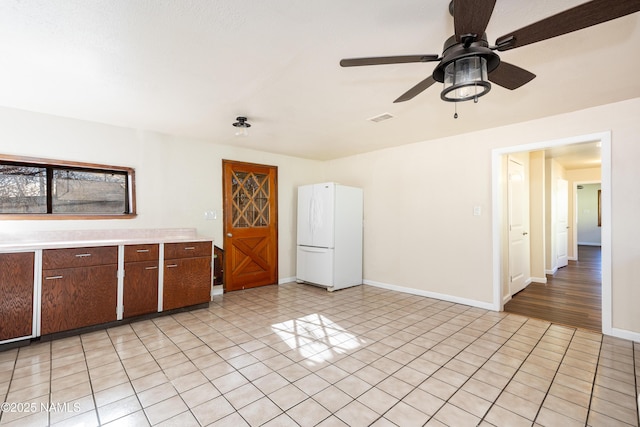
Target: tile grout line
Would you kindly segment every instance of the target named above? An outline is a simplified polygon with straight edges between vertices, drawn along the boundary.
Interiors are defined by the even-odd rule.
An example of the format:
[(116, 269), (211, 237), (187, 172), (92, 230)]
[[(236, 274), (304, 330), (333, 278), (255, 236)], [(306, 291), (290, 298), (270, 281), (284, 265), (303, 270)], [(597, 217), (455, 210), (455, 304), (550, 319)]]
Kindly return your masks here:
[[(165, 369), (160, 366), (157, 359), (141, 338), (136, 331), (132, 328), (137, 337), (153, 359), (155, 363), (157, 363), (160, 370), (167, 379), (169, 384), (170, 384), (176, 392), (177, 397), (178, 396), (188, 409), (188, 412), (192, 415), (194, 419), (198, 420), (194, 413), (192, 412), (192, 408), (185, 402), (180, 393), (173, 384), (171, 379), (167, 376), (166, 376)], [(183, 354), (191, 363), (191, 359), (185, 354), (183, 349), (178, 346), (169, 335), (166, 334), (162, 327), (157, 325), (152, 319), (151, 321), (156, 328), (174, 345), (178, 348), (180, 353)], [(142, 409), (141, 409), (150, 425), (153, 425), (146, 412), (142, 402), (139, 401), (138, 392), (134, 390), (134, 391)], [(168, 316), (182, 327), (191, 333), (190, 329), (172, 315)], [(200, 337), (192, 333), (202, 344), (208, 346), (217, 356), (217, 352), (209, 347), (205, 342), (200, 339)], [(207, 379), (215, 389), (215, 385), (207, 378)], [(168, 398), (153, 404), (157, 404), (170, 398)], [(160, 422), (165, 422), (174, 417), (169, 418)], [(158, 386), (154, 386), (153, 388)], [(180, 414), (176, 414), (175, 416)]]
[[(436, 372), (442, 368), (444, 366), (442, 366), (439, 368), (426, 378), (417, 385), (415, 386), (401, 398), (393, 405), (383, 413), (378, 416), (374, 421), (374, 423), (379, 420), (383, 418), (386, 413), (387, 413), (401, 402), (407, 396), (417, 389), (418, 389), (420, 385), (424, 383), (427, 380)], [(393, 372), (395, 373), (399, 371), (403, 367), (408, 367), (408, 364), (418, 359), (429, 351), (433, 349), (436, 345), (440, 344), (451, 337), (452, 336), (447, 336), (429, 348), (419, 355), (416, 356), (407, 363), (402, 364), (402, 367)], [(454, 319), (465, 312), (473, 308), (469, 307), (468, 309), (461, 313), (457, 313), (456, 316), (452, 317), (452, 318), (442, 322), (438, 326), (433, 328), (425, 333), (431, 332), (434, 329), (447, 323), (453, 319)], [(452, 307), (453, 307), (457, 304), (453, 304), (451, 305), (446, 307), (433, 314), (433, 315), (429, 317), (432, 317), (438, 314), (445, 312)], [(461, 326), (455, 333), (459, 332), (469, 325), (482, 316), (477, 316), (474, 320), (469, 322), (466, 326)], [(407, 343), (409, 343), (413, 341), (418, 338), (420, 337), (418, 336), (417, 336)], [(399, 309), (393, 310), (395, 311), (393, 312), (402, 310), (402, 308), (397, 308)], [(381, 358), (375, 359), (378, 360), (383, 357), (386, 357), (383, 355), (379, 357)], [(420, 323), (420, 321), (416, 322), (414, 322), (413, 325), (417, 324), (415, 323)], [(387, 378), (391, 377), (394, 374), (390, 374)], [(357, 401), (357, 397), (352, 400)], [(467, 348), (470, 344), (468, 344), (468, 345), (463, 348)], [(433, 305), (437, 304), (439, 302), (435, 302)], [(402, 351), (398, 348), (394, 349), (397, 350)], [(452, 356), (449, 360), (453, 360)], [(380, 340), (375, 341), (379, 343)], [(385, 381), (383, 380), (379, 382), (378, 383), (378, 384), (383, 381)], [(372, 385), (373, 388), (376, 385)], [(418, 408), (414, 408), (417, 409), (421, 412)], [(474, 342), (478, 339), (476, 338), (477, 339), (472, 342)], [(459, 351), (456, 355), (460, 353)], [(359, 369), (359, 370), (364, 368), (364, 367)], [(367, 364), (367, 366), (369, 365), (371, 364)], [(498, 321), (496, 324), (499, 323)], [(429, 414), (424, 413), (427, 415)], [(432, 416), (429, 417), (432, 418)]]
[[(533, 421), (535, 422), (539, 416), (540, 412), (542, 409), (545, 401), (549, 395), (550, 390), (553, 385), (555, 379), (561, 366), (565, 358), (571, 344), (575, 336), (577, 329), (574, 329), (571, 338), (569, 341), (561, 359), (558, 364), (558, 367), (555, 372), (543, 399), (539, 406)], [(587, 417), (584, 421), (585, 426), (587, 424), (588, 416), (588, 411), (587, 413)], [(594, 376), (595, 379), (595, 373)]]
[[(94, 404), (94, 408), (96, 416), (97, 421), (99, 426), (102, 425), (100, 420), (100, 416), (98, 411), (98, 407), (94, 390), (92, 380), (91, 382), (90, 369), (88, 363), (86, 351), (85, 347), (85, 343), (82, 339), (82, 336), (80, 336), (80, 343), (82, 347), (83, 356), (83, 360), (85, 365), (91, 393), (92, 400)], [(107, 335), (108, 337), (108, 332)]]
[[(392, 409), (406, 397), (410, 394), (417, 389), (429, 379), (433, 377), (433, 375), (445, 367), (446, 364), (443, 364), (426, 378), (417, 385), (413, 387), (413, 389), (407, 393), (400, 399), (390, 408), (378, 417), (376, 421), (384, 417), (384, 415)], [(448, 363), (470, 346), (477, 341), (489, 331), (492, 328), (499, 324), (501, 322), (509, 316), (505, 316), (494, 324), (481, 335), (476, 338), (459, 351), (453, 356), (450, 357)], [(414, 361), (418, 359), (423, 355), (430, 351), (437, 345), (441, 343), (455, 335), (455, 333), (450, 336), (446, 337), (440, 341), (436, 344), (432, 346), (424, 352), (410, 361)], [(460, 327), (456, 332), (457, 333), (463, 330), (477, 320), (484, 316), (483, 315), (476, 318), (465, 325)], [(442, 405), (433, 415), (429, 416), (429, 419), (432, 419), (444, 405)], [(465, 383), (472, 377), (470, 377), (459, 387), (457, 387), (457, 390), (460, 390)], [(456, 316), (444, 322), (439, 325), (440, 326), (459, 316)], [(474, 371), (474, 375), (486, 362), (486, 360), (483, 364)], [(448, 403), (453, 394), (443, 402)], [(457, 313), (460, 315), (474, 307), (470, 307), (462, 313)], [(492, 353), (492, 355), (496, 353), (502, 345)], [(451, 306), (444, 309), (439, 312), (440, 313), (451, 307)], [(406, 366), (409, 364), (405, 364), (402, 366)], [(429, 414), (424, 413), (428, 416)], [(459, 408), (463, 410), (465, 409)]]
[[(18, 358), (20, 351), (21, 348), (18, 348), (16, 352), (13, 364), (13, 366), (10, 379), (9, 379), (6, 392), (4, 397), (3, 398), (3, 402), (7, 402), (7, 399), (9, 395), (9, 391), (11, 390), (11, 385), (13, 381), (17, 364)], [(6, 412), (4, 410), (0, 410), (0, 423), (2, 420), (3, 416)], [(51, 376), (50, 379), (51, 381)]]
[[(491, 410), (496, 404), (496, 403), (500, 397), (505, 391), (508, 386), (513, 380), (515, 376), (519, 371), (531, 354), (542, 340), (553, 324), (550, 322), (547, 326), (544, 331), (538, 339), (535, 344), (528, 353), (528, 354), (518, 366), (513, 375), (510, 376), (508, 382), (503, 386), (498, 394), (494, 400), (481, 418), (480, 422), (485, 421), (486, 417)], [(528, 321), (524, 322), (519, 329), (512, 334), (512, 337), (521, 329), (525, 326)], [(500, 348), (493, 353), (494, 355), (497, 351), (505, 345), (503, 344)], [(522, 415), (515, 413), (514, 414), (522, 417)], [(533, 424), (535, 420), (534, 416), (534, 420), (530, 420)], [(509, 409), (503, 408), (507, 410)], [(546, 392), (545, 397), (546, 399)], [(537, 412), (536, 415), (537, 418)]]
[[(307, 395), (307, 399), (302, 400), (304, 401), (299, 402), (295, 405), (294, 405), (290, 408), (287, 409), (287, 411), (282, 411), (283, 414), (285, 414), (290, 410), (310, 398), (321, 405), (323, 408), (324, 406), (318, 402), (311, 396)], [(454, 306), (456, 304), (452, 304), (439, 310), (438, 312), (434, 313), (434, 315), (444, 312)], [(340, 418), (329, 410), (329, 408), (324, 408), (327, 409), (330, 413), (331, 414), (319, 422), (321, 422), (332, 416), (336, 416), (339, 420)], [(352, 373), (349, 373), (349, 376), (354, 374), (363, 368), (370, 365), (370, 363), (369, 363), (364, 366), (364, 367), (360, 368)], [(391, 313), (400, 311), (404, 308), (407, 308), (405, 306), (394, 309)], [(342, 370), (342, 368), (341, 368), (334, 363), (333, 362), (329, 362), (328, 361), (329, 365), (335, 366), (337, 368)], [(264, 395), (277, 406), (279, 407), (268, 395)], [(287, 379), (287, 382), (295, 387), (297, 387), (295, 384)], [(371, 319), (367, 319), (362, 322), (356, 324), (363, 324), (369, 321)], [(375, 360), (378, 360), (386, 356), (382, 355), (378, 355), (380, 356)], [(275, 417), (271, 419), (265, 422), (269, 422), (281, 415), (280, 414)], [(429, 305), (434, 305), (438, 303), (440, 301), (434, 301), (434, 303)], [(293, 365), (299, 363), (297, 362), (292, 360)], [(275, 349), (279, 353), (285, 357), (288, 357)], [(356, 398), (352, 398), (352, 401), (357, 401), (357, 396)], [(439, 342), (441, 342), (445, 340), (450, 337), (445, 337), (445, 338)], [(373, 331), (381, 326), (378, 326), (372, 329)], [(417, 359), (420, 356), (416, 356), (412, 361)], [(382, 413), (376, 420), (382, 417), (383, 415)], [(416, 385), (411, 391), (415, 390), (417, 387)], [(417, 337), (416, 335), (416, 337), (412, 339), (412, 341), (419, 337)], [(376, 340), (373, 342), (380, 342), (380, 340)], [(332, 383), (331, 386), (335, 386), (335, 383)], [(407, 366), (407, 364), (406, 363), (401, 366)], [(371, 388), (375, 387), (375, 385), (371, 385)], [(414, 322), (413, 324), (420, 323), (418, 322)], [(445, 323), (447, 322), (443, 322), (439, 326)], [(461, 314), (462, 313), (457, 313), (457, 315)], [(469, 307), (470, 310), (473, 307)], [(302, 392), (306, 394), (305, 392), (301, 390)], [(446, 321), (449, 322), (447, 321), (452, 320), (450, 319)], [(467, 310), (464, 311), (468, 311), (468, 308)], [(457, 317), (456, 315), (454, 318)], [(459, 330), (462, 329), (461, 327)], [(393, 371), (396, 372), (398, 371)]]
[[(593, 393), (595, 388), (596, 382), (597, 377), (600, 364), (600, 360), (602, 352), (603, 336), (601, 336), (600, 343), (600, 347), (598, 352), (598, 356), (597, 360), (595, 364), (595, 369), (591, 386), (591, 392), (589, 400), (589, 404), (587, 408), (587, 418), (584, 425), (588, 425), (589, 419), (591, 415), (591, 407), (593, 399)], [(634, 364), (634, 371), (635, 369), (635, 362)]]

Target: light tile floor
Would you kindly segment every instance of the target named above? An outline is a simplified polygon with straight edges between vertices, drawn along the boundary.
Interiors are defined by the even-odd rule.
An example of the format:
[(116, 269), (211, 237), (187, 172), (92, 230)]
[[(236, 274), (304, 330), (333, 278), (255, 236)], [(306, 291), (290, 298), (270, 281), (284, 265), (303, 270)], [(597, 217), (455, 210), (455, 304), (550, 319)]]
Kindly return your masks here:
[(215, 298), (209, 308), (142, 321), (56, 341), (39, 343), (0, 353), (0, 401), (4, 401), (0, 424), (8, 426), (82, 425), (137, 426), (149, 425), (282, 426), (513, 426), (637, 426), (640, 344), (541, 321), (362, 285), (332, 293), (308, 285), (286, 284), (226, 294)]

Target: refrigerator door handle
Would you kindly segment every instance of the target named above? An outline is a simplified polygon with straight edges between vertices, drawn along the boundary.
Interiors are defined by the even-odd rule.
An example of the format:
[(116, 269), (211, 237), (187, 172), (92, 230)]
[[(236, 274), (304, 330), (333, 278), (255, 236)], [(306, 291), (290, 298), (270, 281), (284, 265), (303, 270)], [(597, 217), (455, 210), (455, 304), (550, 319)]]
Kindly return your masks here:
[(330, 249), (322, 247), (313, 247), (303, 246), (299, 246), (300, 250), (307, 252), (311, 252), (322, 253), (326, 252)]

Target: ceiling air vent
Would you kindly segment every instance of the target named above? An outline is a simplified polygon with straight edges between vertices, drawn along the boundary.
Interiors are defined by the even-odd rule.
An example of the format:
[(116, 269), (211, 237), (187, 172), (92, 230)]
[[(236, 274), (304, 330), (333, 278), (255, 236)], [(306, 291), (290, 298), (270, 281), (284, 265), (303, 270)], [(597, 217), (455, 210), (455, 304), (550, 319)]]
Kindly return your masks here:
[(382, 113), (382, 114), (372, 117), (366, 120), (371, 121), (377, 123), (393, 118), (394, 116), (388, 113)]

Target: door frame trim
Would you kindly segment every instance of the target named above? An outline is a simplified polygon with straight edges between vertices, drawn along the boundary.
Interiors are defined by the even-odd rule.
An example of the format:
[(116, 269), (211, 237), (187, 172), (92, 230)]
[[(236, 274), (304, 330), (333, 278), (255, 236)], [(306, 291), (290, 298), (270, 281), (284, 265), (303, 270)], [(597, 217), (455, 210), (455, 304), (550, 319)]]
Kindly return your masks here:
[(493, 269), (493, 306), (496, 311), (503, 311), (502, 290), (503, 246), (501, 241), (502, 209), (504, 202), (501, 191), (503, 169), (502, 171), (501, 156), (512, 153), (542, 150), (560, 146), (589, 142), (600, 141), (601, 145), (602, 225), (602, 333), (613, 336), (612, 317), (612, 295), (611, 266), (612, 262), (611, 249), (612, 244), (611, 221), (611, 131), (605, 131), (596, 133), (543, 141), (494, 149), (492, 151), (492, 237)]

